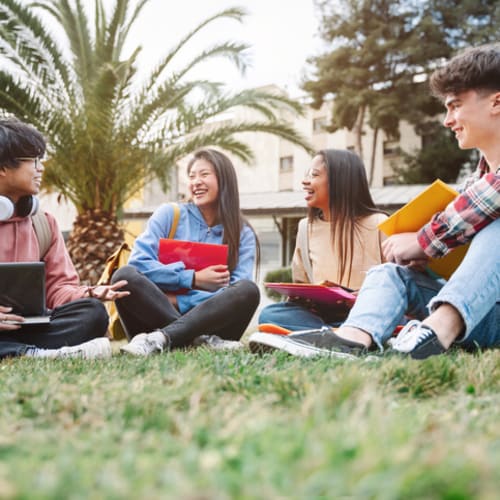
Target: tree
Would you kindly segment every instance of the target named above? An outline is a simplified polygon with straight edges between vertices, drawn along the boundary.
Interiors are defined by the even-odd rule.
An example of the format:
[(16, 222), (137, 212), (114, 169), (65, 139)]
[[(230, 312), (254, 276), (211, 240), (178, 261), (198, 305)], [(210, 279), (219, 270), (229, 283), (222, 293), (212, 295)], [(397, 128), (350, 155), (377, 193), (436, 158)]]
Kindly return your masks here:
[[(130, 0), (116, 0), (108, 12), (101, 0), (95, 0), (92, 20), (79, 0), (41, 0), (27, 6), (16, 0), (0, 0), (0, 106), (3, 110), (35, 125), (48, 139), (48, 157), (44, 178), (45, 186), (58, 191), (75, 205), (78, 214), (67, 245), (82, 279), (94, 283), (100, 274), (104, 260), (124, 239), (118, 216), (125, 202), (147, 183), (156, 178), (165, 189), (168, 183), (168, 173), (178, 160), (200, 146), (217, 146), (247, 161), (252, 158), (252, 153), (239, 134), (248, 131), (274, 134), (307, 148), (307, 143), (292, 127), (278, 118), (283, 110), (301, 113), (300, 105), (283, 96), (256, 90), (245, 90), (235, 94), (228, 93), (221, 83), (188, 78), (190, 70), (210, 58), (225, 57), (242, 70), (246, 67), (245, 44), (229, 41), (217, 42), (174, 70), (173, 63), (181, 60), (183, 46), (208, 25), (221, 20), (242, 21), (246, 12), (239, 8), (226, 9), (203, 21), (177, 43), (143, 79), (137, 74), (136, 63), (141, 49), (138, 45), (128, 58), (122, 55), (130, 31), (148, 0), (138, 0), (132, 9)], [(238, 107), (249, 108), (257, 112), (259, 119), (236, 122), (211, 119)], [(65, 35), (69, 52), (63, 51), (53, 31), (47, 28), (35, 9), (41, 9)]]
[(499, 17), (498, 0), (468, 0), (461, 2), (453, 0), (426, 0), (418, 2), (407, 0), (396, 2), (388, 0), (315, 0), (321, 20), (320, 34), (325, 44), (325, 52), (309, 60), (314, 72), (312, 78), (304, 82), (304, 88), (312, 97), (314, 106), (320, 107), (327, 97), (334, 96), (332, 120), (329, 131), (345, 128), (355, 131), (357, 152), (363, 157), (362, 139), (367, 123), (374, 131), (369, 177), (372, 181), (377, 133), (381, 129), (391, 138), (398, 139), (400, 119), (404, 119), (417, 126), (428, 120), (442, 110), (442, 106), (430, 96), (426, 85), (422, 84), (435, 67), (463, 46), (495, 40)]

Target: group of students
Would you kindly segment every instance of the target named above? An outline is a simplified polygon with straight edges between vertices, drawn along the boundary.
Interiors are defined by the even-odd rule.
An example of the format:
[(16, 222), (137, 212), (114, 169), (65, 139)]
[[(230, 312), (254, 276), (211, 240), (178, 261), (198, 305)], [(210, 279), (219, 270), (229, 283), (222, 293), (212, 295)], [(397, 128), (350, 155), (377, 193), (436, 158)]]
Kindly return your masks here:
[[(388, 216), (376, 208), (370, 194), (363, 163), (356, 154), (343, 150), (326, 149), (315, 155), (303, 182), (309, 217), (300, 222), (292, 267), (294, 281), (315, 283), (331, 281), (359, 291), (352, 310), (290, 300), (264, 307), (258, 321), (292, 331), (288, 336), (262, 332), (250, 336), (251, 350), (280, 349), (297, 356), (328, 355), (344, 357), (361, 356), (373, 350), (382, 351), (397, 325), (406, 324), (393, 343), (393, 349), (417, 359), (446, 352), (453, 344), (469, 349), (500, 346), (500, 265), (495, 243), (500, 235), (500, 95), (500, 44), (468, 49), (434, 72), (430, 80), (432, 92), (443, 100), (447, 110), (444, 125), (454, 131), (460, 148), (478, 148), (482, 156), (478, 168), (465, 182), (456, 199), (418, 232), (383, 237), (377, 226)], [(174, 239), (228, 244), (228, 264), (212, 266), (195, 272), (180, 262), (162, 264), (158, 258), (159, 240), (168, 236), (174, 222), (173, 204), (163, 204), (152, 215), (144, 232), (136, 239), (128, 265), (114, 273), (111, 285), (93, 287), (81, 286), (54, 218), (46, 213), (52, 235), (45, 261), (47, 306), (51, 315), (51, 323), (38, 325), (11, 324), (22, 319), (0, 303), (0, 358), (17, 356), (106, 358), (112, 355), (107, 333), (108, 317), (103, 301), (114, 300), (129, 342), (120, 348), (124, 353), (145, 356), (191, 345), (202, 339), (219, 339), (230, 343), (240, 340), (259, 304), (259, 290), (253, 279), (253, 270), (260, 257), (257, 234), (241, 213), (236, 172), (228, 156), (207, 147), (194, 153), (187, 167), (190, 202), (181, 204)], [(36, 212), (46, 144), (41, 134), (32, 127), (14, 119), (0, 120), (0, 262), (39, 261), (39, 243), (30, 217)], [(439, 257), (470, 240), (470, 247), (462, 263), (447, 282), (426, 273), (425, 264), (429, 257)]]

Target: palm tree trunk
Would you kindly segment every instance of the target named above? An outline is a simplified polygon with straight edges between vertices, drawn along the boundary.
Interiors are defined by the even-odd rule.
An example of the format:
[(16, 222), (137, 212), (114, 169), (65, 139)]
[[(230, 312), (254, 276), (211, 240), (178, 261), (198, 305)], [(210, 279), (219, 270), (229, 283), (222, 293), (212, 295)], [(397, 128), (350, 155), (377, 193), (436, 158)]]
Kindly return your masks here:
[(119, 224), (117, 218), (109, 213), (98, 209), (91, 209), (78, 215), (73, 224), (73, 229), (67, 242), (67, 247), (76, 269), (83, 284), (93, 285), (97, 282), (103, 270), (106, 259), (110, 255), (117, 249), (124, 240), (124, 233), (122, 228)]

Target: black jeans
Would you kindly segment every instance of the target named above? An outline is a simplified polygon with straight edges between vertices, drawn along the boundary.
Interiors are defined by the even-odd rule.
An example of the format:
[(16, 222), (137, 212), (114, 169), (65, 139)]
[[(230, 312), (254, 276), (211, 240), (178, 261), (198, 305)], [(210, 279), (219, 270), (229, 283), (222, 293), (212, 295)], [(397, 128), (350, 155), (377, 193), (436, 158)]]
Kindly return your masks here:
[(51, 321), (47, 324), (36, 324), (23, 326), (19, 329), (14, 331), (0, 331), (0, 359), (7, 357), (23, 356), (28, 348), (37, 348), (55, 349), (65, 346), (72, 346), (80, 344), (98, 337), (103, 337), (106, 333), (108, 325), (108, 315), (104, 306), (98, 299), (90, 298), (76, 300), (55, 308), (51, 314)]
[(139, 333), (160, 329), (169, 337), (171, 348), (188, 346), (197, 337), (204, 334), (213, 334), (228, 340), (239, 340), (247, 327), (259, 303), (260, 295), (257, 285), (253, 282), (248, 280), (241, 280), (198, 305), (183, 315), (171, 304), (161, 289), (142, 274), (133, 266), (124, 266), (116, 271), (111, 279), (113, 283), (122, 279), (128, 280), (128, 284), (123, 290), (129, 290), (131, 294), (116, 301), (117, 309), (129, 340)]

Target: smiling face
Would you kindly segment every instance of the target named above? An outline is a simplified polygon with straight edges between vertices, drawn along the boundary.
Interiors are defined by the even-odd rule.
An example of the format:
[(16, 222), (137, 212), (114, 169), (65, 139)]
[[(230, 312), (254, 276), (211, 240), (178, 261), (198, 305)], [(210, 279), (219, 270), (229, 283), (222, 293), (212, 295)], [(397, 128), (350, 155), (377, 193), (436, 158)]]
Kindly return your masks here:
[(44, 167), (42, 163), (34, 159), (23, 159), (17, 168), (12, 168), (4, 167), (0, 169), (0, 178), (1, 194), (10, 198), (13, 202), (17, 202), (21, 197), (29, 195), (35, 195), (39, 193), (42, 177)]
[(329, 210), (329, 187), (328, 176), (325, 163), (321, 155), (316, 155), (313, 159), (310, 169), (307, 172), (302, 182), (303, 188), (306, 194), (305, 199), (309, 208), (317, 208), (321, 210), (326, 218), (328, 218)]
[(210, 162), (203, 158), (195, 160), (190, 169), (188, 174), (189, 180), (189, 188), (193, 202), (200, 210), (216, 210), (218, 206), (219, 189), (218, 182), (214, 167)]
[(498, 93), (479, 93), (473, 89), (459, 94), (450, 94), (446, 96), (445, 101), (447, 111), (443, 124), (454, 132), (460, 148), (463, 149), (478, 148), (484, 153), (498, 144), (498, 122), (496, 116), (496, 106), (495, 102), (498, 97)]

